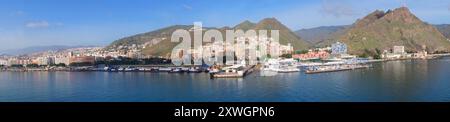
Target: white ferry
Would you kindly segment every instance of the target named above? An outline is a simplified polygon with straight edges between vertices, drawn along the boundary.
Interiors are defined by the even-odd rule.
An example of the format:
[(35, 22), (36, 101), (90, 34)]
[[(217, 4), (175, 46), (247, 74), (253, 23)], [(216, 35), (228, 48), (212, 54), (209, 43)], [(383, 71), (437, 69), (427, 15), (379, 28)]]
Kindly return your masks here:
[(299, 72), (300, 70), (301, 69), (297, 68), (297, 61), (293, 59), (270, 59), (264, 64), (264, 68), (263, 66), (262, 71), (271, 71), (281, 73)]

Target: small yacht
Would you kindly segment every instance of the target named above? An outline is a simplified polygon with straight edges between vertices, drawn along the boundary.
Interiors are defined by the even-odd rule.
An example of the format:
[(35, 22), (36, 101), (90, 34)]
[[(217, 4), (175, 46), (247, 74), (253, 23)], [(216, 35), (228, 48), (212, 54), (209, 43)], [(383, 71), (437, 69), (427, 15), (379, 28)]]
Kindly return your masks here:
[(105, 71), (109, 71), (111, 69), (108, 67), (104, 67), (103, 70)]
[(119, 67), (118, 70), (119, 71), (121, 72), (125, 70), (125, 68), (123, 68)]
[(109, 70), (112, 72), (116, 72), (118, 70), (114, 68), (113, 68)]
[(186, 67), (182, 67), (180, 68), (181, 72), (189, 72), (190, 68)]
[(129, 72), (133, 71), (137, 71), (138, 69), (135, 67), (128, 67), (124, 69), (124, 71)]
[(168, 72), (172, 71), (172, 68), (164, 67), (162, 67), (158, 69), (158, 71), (163, 72)]
[(170, 71), (168, 72), (173, 73), (182, 73), (183, 72), (182, 68), (175, 68)]
[(193, 73), (198, 73), (202, 71), (197, 67), (192, 67), (190, 68), (189, 68), (188, 72)]
[(219, 73), (221, 71), (219, 69), (215, 68), (210, 68), (206, 70), (209, 72), (207, 73)]

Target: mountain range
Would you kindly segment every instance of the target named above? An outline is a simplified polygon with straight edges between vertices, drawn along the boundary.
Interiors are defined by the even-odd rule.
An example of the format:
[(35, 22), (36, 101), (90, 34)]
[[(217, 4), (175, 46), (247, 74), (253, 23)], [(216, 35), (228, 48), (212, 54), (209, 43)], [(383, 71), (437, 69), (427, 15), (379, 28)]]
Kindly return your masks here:
[(350, 25), (327, 27), (321, 27), (296, 31), (298, 35), (303, 37), (317, 46), (324, 46), (328, 45), (339, 40), (349, 45), (350, 52), (354, 54), (360, 54), (369, 51), (374, 52), (375, 49), (384, 50), (389, 50), (394, 45), (404, 45), (407, 51), (414, 52), (422, 50), (422, 45), (427, 45), (427, 52), (448, 52), (450, 47), (449, 37), (450, 29), (449, 25), (431, 25), (422, 21), (408, 10), (405, 6), (394, 10), (382, 11), (378, 10), (361, 19), (357, 20), (354, 24)]
[[(244, 30), (255, 29), (280, 30), (280, 43), (283, 44), (291, 43), (295, 50), (301, 50), (313, 47), (319, 47), (328, 46), (336, 41), (340, 41), (348, 44), (350, 54), (361, 54), (369, 51), (373, 52), (376, 50), (390, 50), (395, 45), (403, 45), (407, 51), (412, 52), (420, 51), (426, 44), (426, 50), (431, 53), (436, 52), (449, 52), (450, 46), (450, 25), (431, 25), (421, 20), (417, 17), (406, 7), (402, 7), (393, 10), (383, 11), (377, 10), (362, 18), (351, 25), (334, 26), (330, 26), (299, 30), (294, 32), (274, 18), (267, 18), (255, 23), (248, 21), (244, 21), (231, 28), (229, 27), (216, 28), (212, 27), (203, 29), (218, 29), (222, 31), (229, 29), (240, 29)], [(193, 27), (192, 25), (176, 25), (149, 32), (126, 37), (113, 42), (108, 48), (117, 48), (121, 46), (129, 46), (133, 44), (149, 44), (148, 48), (144, 48), (142, 52), (147, 55), (162, 56), (168, 56), (172, 48), (179, 43), (170, 43), (170, 34), (177, 29), (189, 29)]]
[(446, 38), (450, 39), (450, 24), (442, 24), (440, 25), (434, 25)]
[[(329, 40), (334, 40), (345, 33), (351, 25), (342, 25), (338, 26), (322, 26), (313, 28), (303, 29), (295, 31), (296, 35), (300, 37), (301, 37), (306, 41), (310, 42), (313, 45), (315, 45), (320, 47), (322, 45), (326, 45), (323, 43)], [(438, 25), (432, 25), (434, 26), (448, 39), (450, 39), (450, 24), (442, 24)]]
[(405, 51), (416, 52), (422, 50), (423, 45), (426, 45), (426, 50), (429, 52), (448, 52), (450, 48), (450, 42), (433, 26), (422, 21), (408, 10), (405, 6), (394, 10), (382, 11), (378, 10), (357, 21), (342, 35), (338, 39), (348, 45), (350, 53), (355, 54), (360, 54), (369, 51), (375, 51), (376, 49), (383, 50), (389, 50), (395, 45), (400, 45), (405, 46)]
[(352, 26), (348, 25), (342, 25), (340, 26), (324, 26), (313, 28), (307, 29), (303, 29), (295, 31), (296, 34), (314, 45), (324, 42), (328, 40), (333, 40), (338, 36), (342, 35), (345, 31), (347, 29)]
[[(134, 44), (137, 45), (143, 45), (141, 44), (148, 45), (142, 50), (143, 54), (147, 55), (168, 57), (173, 49), (178, 43), (170, 42), (171, 35), (175, 30), (179, 29), (183, 29), (188, 30), (194, 27), (192, 25), (177, 25), (168, 27), (145, 33), (135, 35), (123, 38), (115, 41), (106, 48), (108, 49), (112, 48), (117, 49), (124, 46), (130, 46)], [(230, 29), (241, 29), (245, 31), (250, 29), (259, 30), (265, 29), (266, 30), (279, 30), (279, 39), (280, 43), (285, 45), (289, 43), (293, 46), (295, 50), (302, 50), (307, 49), (310, 45), (310, 43), (305, 41), (299, 37), (293, 32), (288, 28), (276, 19), (274, 18), (267, 18), (262, 20), (257, 23), (253, 23), (247, 20), (242, 22), (243, 23), (238, 24), (232, 28), (228, 27), (217, 28), (211, 27), (205, 27), (201, 30), (204, 32), (209, 29), (216, 29), (222, 32), (224, 38), (225, 36), (225, 30)], [(191, 32), (191, 37), (193, 37), (192, 34)], [(270, 33), (267, 34), (270, 35)]]
[(94, 47), (92, 46), (75, 46), (57, 45), (52, 45), (48, 46), (35, 46), (29, 47), (18, 49), (12, 49), (4, 50), (0, 51), (0, 54), (9, 55), (21, 55), (33, 53), (49, 51), (56, 51), (68, 49), (74, 48), (85, 47)]
[[(342, 25), (340, 26), (322, 26), (313, 28), (303, 29), (295, 31), (298, 36), (313, 44), (314, 45), (319, 45), (323, 44), (324, 41), (336, 39), (336, 37), (342, 35), (345, 30), (352, 26), (350, 25)], [(450, 24), (440, 24), (438, 25), (434, 25), (438, 30), (440, 32), (448, 39), (450, 39)]]

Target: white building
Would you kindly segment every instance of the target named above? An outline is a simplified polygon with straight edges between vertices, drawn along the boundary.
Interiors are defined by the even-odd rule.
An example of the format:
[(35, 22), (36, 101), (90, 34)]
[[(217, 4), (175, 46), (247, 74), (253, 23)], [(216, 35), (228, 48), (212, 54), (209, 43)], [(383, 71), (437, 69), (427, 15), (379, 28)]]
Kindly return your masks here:
[(70, 63), (70, 58), (68, 57), (55, 57), (55, 59), (54, 63), (57, 64), (62, 64), (69, 65)]
[(405, 54), (406, 53), (404, 49), (405, 49), (404, 46), (394, 46), (393, 49), (393, 53), (396, 54)]
[(7, 66), (8, 64), (8, 60), (0, 59), (0, 65)]
[(280, 53), (283, 54), (292, 54), (294, 52), (293, 45), (292, 47), (290, 43), (287, 44), (289, 45), (280, 45)]
[(382, 54), (382, 58), (392, 59), (396, 59), (403, 58), (411, 57), (412, 55), (406, 53), (405, 50), (404, 46), (393, 46), (392, 51), (390, 54), (387, 50), (385, 50), (383, 56)]
[(8, 66), (15, 65), (25, 65), (33, 63), (30, 61), (32, 60), (26, 59), (21, 59), (15, 58), (12, 58), (8, 59), (8, 64), (7, 62)]
[(36, 59), (36, 63), (39, 65), (49, 65), (54, 64), (54, 59), (51, 57), (39, 57)]

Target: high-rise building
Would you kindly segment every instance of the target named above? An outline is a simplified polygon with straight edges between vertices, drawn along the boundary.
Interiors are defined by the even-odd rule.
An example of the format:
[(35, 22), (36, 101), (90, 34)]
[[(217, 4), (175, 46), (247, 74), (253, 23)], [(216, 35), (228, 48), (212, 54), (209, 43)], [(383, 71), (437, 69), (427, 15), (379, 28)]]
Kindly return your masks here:
[(54, 60), (53, 57), (40, 57), (38, 58), (37, 58), (35, 63), (37, 63), (39, 65), (49, 65), (54, 64)]
[(70, 57), (74, 56), (73, 52), (71, 50), (68, 55)]

